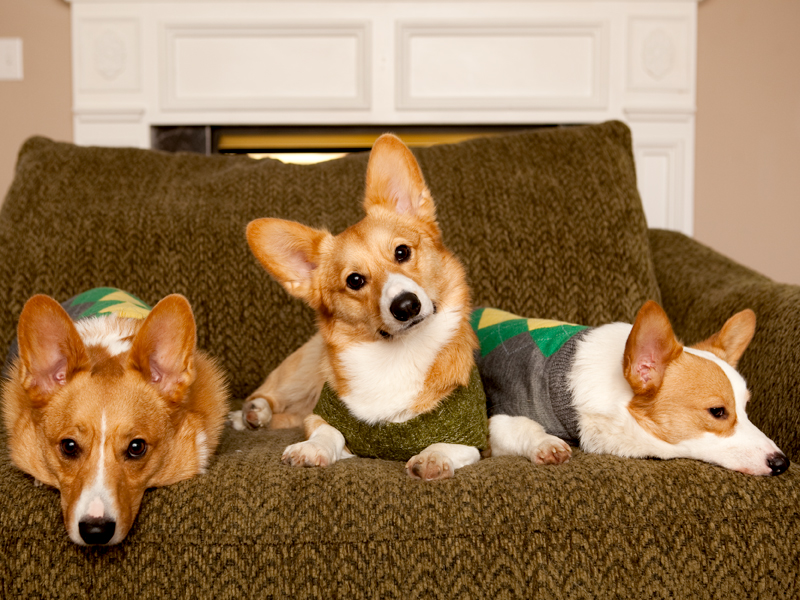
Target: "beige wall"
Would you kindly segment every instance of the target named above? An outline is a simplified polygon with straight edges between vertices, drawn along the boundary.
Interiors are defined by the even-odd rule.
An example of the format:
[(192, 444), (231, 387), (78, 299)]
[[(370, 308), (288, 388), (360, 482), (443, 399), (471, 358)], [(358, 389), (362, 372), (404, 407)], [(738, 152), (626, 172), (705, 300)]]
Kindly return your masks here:
[(17, 37), (23, 39), (23, 81), (0, 81), (0, 199), (4, 197), (11, 183), (18, 149), (30, 135), (41, 134), (54, 139), (72, 141), (72, 118), (70, 22), (70, 5), (63, 0), (0, 0), (0, 37)]
[(699, 4), (696, 155), (695, 238), (778, 281), (800, 284), (800, 33), (800, 0), (705, 0)]
[[(800, 284), (800, 73), (800, 0), (703, 0), (699, 5), (698, 73), (695, 232), (698, 239), (733, 258), (780, 281)], [(11, 182), (17, 149), (28, 135), (39, 134), (62, 140), (72, 139), (69, 5), (63, 0), (0, 0), (0, 37), (22, 37), (24, 45), (24, 82), (0, 82), (0, 193), (3, 197)]]

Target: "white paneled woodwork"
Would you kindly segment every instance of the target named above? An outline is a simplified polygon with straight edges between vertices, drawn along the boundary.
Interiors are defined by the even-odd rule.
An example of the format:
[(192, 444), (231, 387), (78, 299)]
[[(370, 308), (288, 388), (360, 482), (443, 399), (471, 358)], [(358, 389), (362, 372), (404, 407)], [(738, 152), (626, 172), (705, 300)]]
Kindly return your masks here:
[(608, 62), (606, 24), (602, 22), (590, 23), (573, 20), (561, 22), (468, 23), (413, 24), (400, 22), (398, 26), (398, 55), (397, 106), (401, 109), (477, 110), (595, 108), (607, 107)]
[(76, 42), (75, 65), (77, 89), (78, 93), (91, 92), (134, 92), (139, 90), (141, 84), (139, 56), (139, 20), (130, 18), (112, 19), (94, 19), (88, 18), (79, 22), (75, 32)]
[(622, 119), (632, 127), (639, 185), (649, 224), (692, 234), (697, 0), (71, 0), (72, 7), (75, 142), (82, 144), (149, 147), (153, 125), (511, 125), (572, 124)]
[(167, 110), (228, 110), (247, 109), (280, 110), (304, 108), (328, 109), (369, 108), (369, 23), (331, 23), (323, 24), (288, 22), (261, 25), (233, 24), (209, 26), (201, 25), (164, 25), (164, 45), (161, 66), (162, 107)]

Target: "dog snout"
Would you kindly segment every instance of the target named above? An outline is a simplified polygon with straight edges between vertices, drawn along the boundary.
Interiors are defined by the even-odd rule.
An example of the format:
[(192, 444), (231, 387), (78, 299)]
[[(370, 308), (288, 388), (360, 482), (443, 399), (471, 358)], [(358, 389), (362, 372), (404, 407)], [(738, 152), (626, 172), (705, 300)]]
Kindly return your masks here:
[(767, 458), (767, 464), (771, 470), (771, 475), (779, 475), (788, 469), (790, 462), (788, 458), (783, 454), (778, 452), (770, 455)]
[(106, 544), (113, 538), (116, 528), (116, 521), (103, 518), (88, 518), (79, 522), (79, 533), (83, 541), (89, 545), (101, 545)]
[(390, 312), (397, 321), (405, 322), (420, 314), (421, 307), (421, 303), (416, 294), (407, 291), (398, 295), (392, 302), (390, 306)]

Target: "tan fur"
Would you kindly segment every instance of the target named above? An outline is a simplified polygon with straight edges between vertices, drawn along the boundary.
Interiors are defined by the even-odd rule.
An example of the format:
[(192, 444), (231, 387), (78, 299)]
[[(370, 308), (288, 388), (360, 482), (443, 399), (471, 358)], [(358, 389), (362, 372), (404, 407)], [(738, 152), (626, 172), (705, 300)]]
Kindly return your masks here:
[[(101, 419), (106, 418), (106, 435), (104, 467), (106, 480), (118, 510), (116, 542), (125, 537), (135, 518), (145, 489), (167, 485), (195, 476), (205, 468), (204, 462), (217, 446), (227, 410), (227, 391), (222, 373), (211, 359), (195, 348), (195, 324), (188, 301), (175, 294), (162, 300), (145, 320), (104, 317), (116, 321), (109, 326), (130, 331), (133, 336), (131, 351), (112, 356), (102, 345), (85, 347), (68, 315), (56, 301), (46, 296), (34, 296), (24, 307), (18, 330), (20, 356), (3, 391), (3, 416), (9, 436), (12, 463), (41, 482), (59, 489), (65, 523), (69, 531), (76, 503), (85, 487), (91, 485), (98, 467)], [(132, 459), (125, 455), (129, 444), (134, 439), (144, 440), (148, 447), (141, 458)], [(75, 440), (81, 449), (78, 457), (66, 457), (60, 448), (64, 439)], [(205, 437), (205, 448), (201, 453), (196, 446), (199, 432)]]
[[(676, 338), (664, 311), (655, 302), (649, 302), (641, 308), (628, 339), (623, 362), (624, 373), (635, 395), (627, 408), (643, 428), (660, 439), (673, 444), (709, 433), (724, 437), (732, 435), (737, 422), (734, 392), (729, 379), (720, 367), (712, 361), (683, 351), (683, 347)], [(734, 368), (753, 336), (755, 329), (755, 314), (749, 309), (736, 314), (728, 320), (720, 331), (692, 348), (712, 352)], [(715, 418), (709, 410), (721, 408), (725, 411), (725, 418)]]
[[(293, 428), (302, 426), (304, 417), (312, 412), (330, 371), (322, 337), (318, 333), (283, 361), (277, 368), (270, 373), (264, 383), (251, 393), (246, 402), (256, 398), (264, 398), (268, 404), (272, 414), (269, 427), (273, 429)], [(242, 419), (256, 420), (257, 416), (244, 414)]]
[[(467, 384), (473, 364), (472, 352), (478, 344), (469, 322), (470, 300), (464, 269), (458, 260), (443, 244), (432, 199), (413, 156), (397, 137), (386, 135), (380, 138), (372, 152), (367, 174), (367, 188), (364, 204), (366, 217), (337, 236), (292, 222), (275, 219), (261, 219), (251, 222), (247, 229), (248, 242), (254, 254), (275, 279), (292, 295), (303, 299), (317, 311), (317, 321), (327, 355), (318, 369), (294, 370), (303, 358), (292, 354), (275, 372), (275, 381), (263, 384), (274, 392), (266, 399), (277, 413), (284, 411), (296, 400), (276, 392), (278, 380), (313, 378), (313, 388), (320, 387), (329, 368), (332, 383), (340, 397), (349, 393), (348, 380), (337, 357), (346, 348), (357, 342), (378, 340), (381, 327), (378, 305), (383, 284), (389, 272), (403, 272), (427, 291), (435, 302), (442, 306), (460, 306), (463, 318), (457, 334), (448, 346), (444, 348), (429, 372), (424, 391), (411, 408), (417, 414), (429, 412), (456, 387)], [(397, 184), (393, 183), (398, 161), (411, 172), (405, 184), (420, 213), (399, 215), (390, 204)], [(361, 293), (354, 293), (346, 287), (346, 277), (353, 272), (369, 273), (370, 285)], [(417, 260), (398, 268), (393, 259), (393, 251), (400, 244), (410, 245)], [(305, 346), (297, 351), (301, 354), (310, 350)]]
[[(311, 358), (316, 346), (311, 341), (283, 362), (251, 397), (265, 397), (274, 413), (289, 412), (296, 414), (314, 409), (309, 397), (317, 397), (324, 381), (328, 379), (339, 396), (345, 398), (351, 391), (352, 384), (343, 362), (343, 353), (356, 344), (381, 342), (383, 326), (380, 306), (382, 290), (390, 274), (401, 274), (422, 287), (439, 310), (458, 308), (459, 320), (456, 332), (438, 353), (426, 374), (423, 390), (406, 408), (414, 415), (430, 412), (455, 388), (468, 383), (477, 341), (469, 322), (470, 298), (464, 270), (460, 262), (444, 245), (436, 218), (434, 204), (416, 160), (402, 142), (394, 136), (384, 134), (374, 145), (368, 163), (364, 218), (338, 235), (292, 222), (268, 218), (256, 220), (247, 225), (247, 239), (253, 253), (272, 276), (292, 295), (302, 299), (315, 309), (323, 354), (319, 359)], [(348, 287), (347, 278), (354, 273), (363, 275), (368, 283), (358, 291)], [(402, 244), (411, 249), (411, 259), (406, 262), (395, 261), (395, 250)], [(306, 419), (306, 429), (318, 427), (317, 418)], [(242, 417), (252, 425), (246, 402)]]

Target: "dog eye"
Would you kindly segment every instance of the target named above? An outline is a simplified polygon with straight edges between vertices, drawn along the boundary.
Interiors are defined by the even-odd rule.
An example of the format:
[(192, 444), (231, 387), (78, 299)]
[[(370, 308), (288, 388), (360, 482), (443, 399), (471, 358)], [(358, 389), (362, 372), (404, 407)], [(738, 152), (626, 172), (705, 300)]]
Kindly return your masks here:
[(60, 441), (60, 448), (62, 455), (68, 458), (77, 458), (80, 454), (81, 448), (74, 439), (66, 438)]
[(722, 419), (726, 418), (727, 414), (726, 409), (720, 406), (721, 407), (713, 407), (708, 409), (709, 413), (716, 419)]
[(406, 245), (400, 245), (395, 249), (394, 254), (396, 261), (400, 263), (405, 262), (410, 259), (411, 253), (411, 249)]
[(145, 440), (137, 438), (131, 441), (128, 447), (127, 452), (127, 456), (132, 459), (137, 459), (142, 457), (146, 453), (147, 447)]
[(346, 282), (348, 287), (353, 290), (358, 290), (362, 288), (366, 283), (366, 278), (362, 275), (358, 273), (352, 273), (347, 277)]

